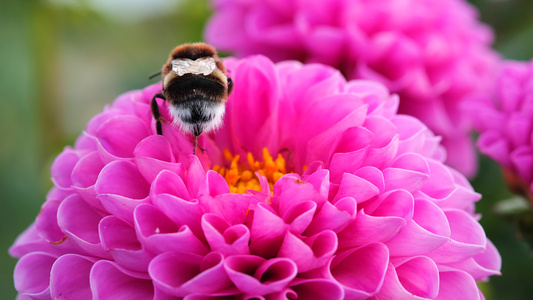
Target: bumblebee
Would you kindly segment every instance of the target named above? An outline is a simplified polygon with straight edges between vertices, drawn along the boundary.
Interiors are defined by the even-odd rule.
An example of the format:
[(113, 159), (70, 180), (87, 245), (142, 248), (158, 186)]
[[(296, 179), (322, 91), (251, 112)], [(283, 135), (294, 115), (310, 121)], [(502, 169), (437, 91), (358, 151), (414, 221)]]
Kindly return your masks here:
[(154, 75), (162, 74), (162, 93), (155, 94), (151, 103), (151, 110), (156, 122), (157, 134), (162, 135), (162, 118), (156, 98), (162, 99), (168, 103), (170, 115), (174, 118), (173, 124), (184, 132), (193, 134), (193, 154), (196, 154), (199, 136), (204, 132), (209, 132), (221, 126), (225, 112), (225, 104), (233, 88), (233, 81), (227, 75), (226, 69), (222, 61), (218, 56), (214, 47), (204, 43), (192, 43), (181, 45), (172, 50), (167, 61), (163, 66), (162, 71)]

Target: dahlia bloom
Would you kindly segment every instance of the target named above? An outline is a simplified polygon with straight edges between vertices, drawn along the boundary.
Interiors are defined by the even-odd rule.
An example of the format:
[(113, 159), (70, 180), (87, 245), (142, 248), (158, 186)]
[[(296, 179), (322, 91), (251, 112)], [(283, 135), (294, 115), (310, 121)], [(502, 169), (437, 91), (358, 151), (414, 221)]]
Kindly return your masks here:
[(474, 121), (474, 125), (479, 132), (480, 136), (477, 144), (481, 152), (493, 159), (501, 165), (510, 187), (517, 192), (523, 193), (533, 200), (533, 137), (532, 133), (533, 125), (533, 61), (525, 62), (505, 61), (500, 71), (491, 97), (483, 96), (474, 97), (464, 105), (471, 113)]
[(68, 147), (56, 158), (51, 171), (54, 185), (34, 223), (16, 241), (9, 252), (20, 259), (14, 271), (15, 285), (21, 297), (83, 299), (227, 299), (365, 299), (369, 298), (456, 299), (483, 299), (475, 282), (499, 273), (501, 262), (498, 252), (487, 238), (474, 213), (475, 203), (480, 197), (461, 174), (443, 164), (444, 152), (437, 138), (416, 118), (397, 114), (398, 97), (390, 94), (382, 84), (363, 80), (347, 82), (336, 69), (320, 65), (304, 65), (294, 61), (275, 64), (260, 55), (241, 60), (227, 59), (226, 64), (236, 85), (228, 102), (224, 125), (218, 132), (200, 136), (200, 145), (205, 151), (193, 156), (191, 136), (180, 133), (166, 113), (162, 136), (157, 135), (149, 104), (152, 96), (160, 91), (160, 84), (124, 94), (92, 120), (72, 148)]
[(423, 0), (394, 0), (378, 1), (356, 0), (306, 1), (288, 0), (254, 1), (232, 0), (212, 0), (214, 13), (207, 26), (205, 34), (206, 40), (218, 48), (242, 57), (252, 54), (263, 54), (276, 61), (291, 59), (307, 62), (318, 62), (330, 65), (338, 69), (349, 79), (371, 79), (383, 83), (394, 93), (399, 94), (401, 99), (399, 112), (417, 117), (436, 134), (443, 137), (442, 143), (449, 153), (447, 163), (467, 176), (473, 175), (477, 169), (477, 161), (472, 140), (469, 135), (470, 124), (459, 104), (469, 95), (484, 89), (492, 78), (498, 57), (490, 48), (493, 39), (491, 30), (477, 20), (477, 11), (464, 0), (431, 1)]

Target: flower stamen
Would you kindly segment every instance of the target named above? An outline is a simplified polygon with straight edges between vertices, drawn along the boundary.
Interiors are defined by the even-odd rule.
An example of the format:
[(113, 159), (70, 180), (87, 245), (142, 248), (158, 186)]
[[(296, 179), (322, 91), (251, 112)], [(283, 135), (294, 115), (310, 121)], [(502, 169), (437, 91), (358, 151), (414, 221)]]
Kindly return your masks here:
[(255, 190), (260, 191), (261, 187), (260, 180), (256, 174), (258, 174), (265, 177), (268, 182), (271, 192), (276, 181), (286, 174), (286, 169), (285, 160), (281, 154), (278, 154), (277, 158), (274, 160), (267, 148), (263, 148), (263, 161), (255, 160), (251, 152), (247, 154), (247, 160), (248, 166), (239, 163), (240, 155), (234, 155), (227, 149), (224, 150), (224, 157), (230, 164), (228, 168), (217, 165), (214, 165), (212, 169), (220, 174), (225, 178), (232, 193), (246, 193), (247, 190)]

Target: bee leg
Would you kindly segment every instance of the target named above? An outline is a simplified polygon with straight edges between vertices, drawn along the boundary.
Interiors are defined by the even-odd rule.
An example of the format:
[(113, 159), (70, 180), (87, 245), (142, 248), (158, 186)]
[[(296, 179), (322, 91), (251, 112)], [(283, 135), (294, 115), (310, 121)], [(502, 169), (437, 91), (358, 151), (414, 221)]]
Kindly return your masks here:
[(196, 150), (197, 148), (201, 150), (203, 154), (205, 151), (205, 149), (200, 146), (199, 145), (198, 143), (199, 139), (199, 135), (194, 135), (193, 133), (193, 154), (196, 155)]
[(198, 146), (198, 142), (199, 136), (195, 135), (193, 135), (193, 155), (196, 155), (196, 149)]
[(159, 93), (154, 95), (151, 102), (151, 110), (155, 120), (156, 120), (156, 130), (158, 135), (162, 135), (162, 125), (161, 123), (162, 117), (160, 113), (158, 104), (156, 100), (156, 98), (160, 98), (161, 99), (166, 100), (163, 94)]
[(228, 84), (228, 96), (230, 95), (233, 89), (234, 84), (231, 78), (229, 77), (227, 78)]

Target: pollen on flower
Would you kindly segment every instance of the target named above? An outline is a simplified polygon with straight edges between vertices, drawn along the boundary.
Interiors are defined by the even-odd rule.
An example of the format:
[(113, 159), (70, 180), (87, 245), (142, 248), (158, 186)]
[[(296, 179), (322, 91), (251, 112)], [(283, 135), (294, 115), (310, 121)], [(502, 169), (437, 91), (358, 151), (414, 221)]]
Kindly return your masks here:
[(240, 160), (240, 155), (233, 155), (229, 150), (225, 149), (224, 154), (225, 159), (230, 163), (228, 168), (216, 165), (212, 169), (220, 174), (225, 178), (232, 193), (244, 193), (248, 190), (261, 190), (260, 180), (257, 174), (263, 176), (267, 179), (271, 192), (275, 182), (286, 174), (285, 160), (280, 153), (275, 160), (269, 152), (267, 148), (263, 148), (263, 161), (256, 160), (251, 153), (247, 153), (247, 161), (248, 165), (243, 164)]

